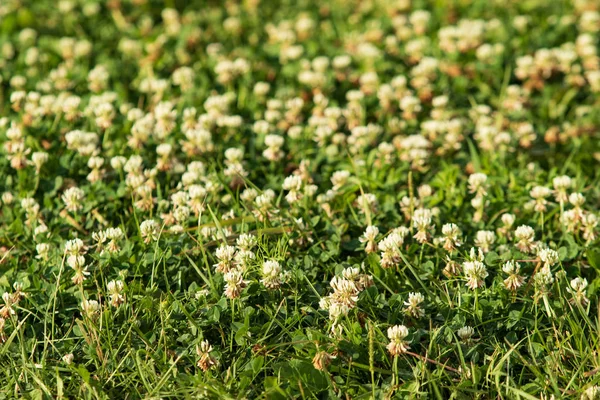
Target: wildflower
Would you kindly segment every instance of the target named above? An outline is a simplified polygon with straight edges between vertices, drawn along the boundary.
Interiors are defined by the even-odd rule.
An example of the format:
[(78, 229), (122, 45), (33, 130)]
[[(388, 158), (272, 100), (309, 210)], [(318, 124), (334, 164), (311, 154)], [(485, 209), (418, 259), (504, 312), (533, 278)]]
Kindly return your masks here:
[(420, 293), (416, 293), (410, 292), (408, 298), (408, 300), (404, 302), (405, 307), (404, 312), (409, 315), (415, 318), (419, 318), (424, 315), (424, 311), (421, 307), (421, 305), (425, 300), (424, 296)]
[(415, 210), (412, 220), (413, 226), (417, 229), (417, 233), (413, 236), (419, 243), (423, 243), (427, 242), (431, 235), (429, 230), (433, 229), (432, 220), (432, 212), (428, 209), (422, 208)]
[(269, 219), (278, 213), (278, 210), (274, 209), (273, 202), (275, 198), (275, 193), (269, 189), (262, 194), (257, 196), (254, 201), (256, 207), (253, 211), (253, 214), (262, 222), (265, 218)]
[(392, 356), (397, 356), (407, 352), (410, 348), (407, 341), (405, 340), (408, 335), (408, 328), (403, 325), (396, 325), (388, 328), (387, 335), (390, 342), (387, 346), (387, 350), (389, 351)]
[(543, 265), (549, 268), (559, 262), (559, 256), (557, 251), (547, 248), (543, 248), (538, 251), (538, 256), (541, 262), (543, 262)]
[(534, 282), (539, 292), (543, 294), (554, 281), (554, 278), (548, 265), (544, 265), (534, 276)]
[(471, 207), (475, 208), (475, 212), (473, 215), (473, 222), (478, 222), (482, 220), (483, 218), (485, 205), (485, 201), (483, 197), (474, 197), (471, 201)]
[(555, 199), (558, 203), (563, 204), (568, 200), (567, 190), (571, 188), (572, 182), (571, 178), (565, 175), (563, 176), (558, 176), (553, 179), (553, 183)]
[(342, 304), (350, 309), (354, 307), (358, 299), (358, 290), (355, 283), (351, 280), (343, 278), (333, 277), (330, 284), (333, 290), (331, 297), (335, 302), (337, 304)]
[(286, 177), (283, 183), (282, 188), (287, 191), (286, 199), (291, 205), (301, 199), (301, 195), (299, 192), (302, 186), (302, 180), (300, 176), (296, 175), (292, 175), (287, 177)]
[(73, 362), (74, 358), (74, 355), (71, 353), (67, 353), (69, 354), (65, 354), (62, 358), (62, 360), (65, 364), (69, 365)]
[(462, 341), (468, 343), (470, 342), (474, 334), (475, 333), (473, 328), (469, 326), (465, 326), (459, 329), (458, 328), (457, 334), (461, 340)]
[(525, 253), (531, 253), (535, 248), (534, 236), (535, 234), (534, 230), (530, 226), (524, 225), (520, 225), (515, 231), (515, 240), (517, 241), (515, 245), (517, 249)]
[(378, 247), (381, 252), (381, 266), (384, 268), (389, 268), (396, 265), (400, 262), (401, 258), (400, 248), (404, 242), (404, 236), (402, 232), (396, 231), (392, 231), (391, 233), (379, 242)]
[(117, 252), (120, 250), (120, 246), (119, 246), (118, 242), (123, 236), (124, 235), (121, 229), (122, 228), (116, 227), (118, 228), (110, 228), (106, 229), (105, 233), (106, 237), (110, 241), (107, 246), (108, 251), (112, 253)]
[(221, 273), (226, 273), (230, 271), (230, 270), (234, 268), (234, 259), (236, 251), (235, 247), (227, 245), (223, 245), (216, 249), (215, 255), (218, 260), (218, 263), (214, 265), (217, 271)]
[(84, 191), (76, 187), (73, 187), (66, 189), (62, 196), (62, 199), (65, 204), (67, 211), (75, 212), (81, 209), (82, 207), (81, 201), (84, 197)]
[(477, 248), (477, 249), (472, 247), (469, 252), (468, 258), (467, 256), (468, 261), (478, 261), (482, 262), (485, 258), (485, 256), (481, 248)]
[(431, 196), (433, 192), (433, 190), (430, 185), (426, 184), (422, 185), (417, 188), (417, 192), (420, 199), (423, 200)]
[(547, 209), (546, 205), (548, 203), (546, 199), (551, 193), (551, 191), (549, 188), (541, 186), (536, 186), (530, 191), (530, 195), (533, 199), (529, 205), (537, 212), (545, 212)]
[(504, 280), (504, 284), (507, 289), (514, 292), (522, 286), (525, 281), (525, 277), (524, 277), (519, 274), (520, 270), (520, 263), (510, 260), (503, 265), (502, 270), (503, 272), (509, 276)]
[(71, 240), (70, 240), (65, 243), (65, 253), (72, 255), (78, 255), (85, 254), (86, 250), (86, 248), (82, 240), (78, 238), (75, 239)]
[(231, 299), (239, 298), (243, 289), (247, 286), (247, 282), (243, 280), (241, 272), (235, 269), (232, 269), (224, 274), (224, 279), (226, 283), (225, 288), (225, 296)]
[(597, 236), (596, 232), (596, 228), (598, 224), (598, 218), (595, 214), (589, 213), (582, 218), (582, 230), (583, 232), (582, 237), (589, 243), (595, 240)]
[(571, 292), (573, 296), (572, 302), (582, 305), (584, 308), (590, 302), (586, 295), (586, 290), (588, 283), (586, 279), (578, 277), (570, 281)]
[(327, 366), (330, 364), (331, 360), (336, 358), (336, 357), (324, 351), (317, 351), (317, 352), (314, 357), (313, 356), (312, 363), (314, 368), (320, 371), (326, 370)]
[(597, 400), (600, 396), (600, 386), (593, 385), (593, 386), (588, 387), (583, 393), (581, 397), (581, 400)]
[(239, 249), (235, 255), (234, 260), (237, 267), (239, 269), (242, 271), (246, 271), (251, 262), (255, 259), (256, 256), (254, 252), (250, 250)]
[(270, 134), (265, 137), (265, 144), (268, 148), (263, 151), (263, 156), (269, 160), (274, 162), (279, 160), (283, 157), (284, 153), (280, 150), (284, 143), (284, 138), (278, 135)]
[(362, 243), (366, 243), (365, 248), (365, 253), (371, 253), (377, 251), (378, 247), (376, 242), (376, 238), (379, 233), (379, 229), (375, 226), (369, 225), (366, 229), (363, 235), (358, 239)]
[(122, 293), (124, 285), (121, 280), (113, 280), (107, 283), (107, 291), (110, 297), (110, 302), (113, 307), (117, 307), (121, 304), (124, 303), (125, 299)]
[(406, 220), (410, 220), (412, 218), (412, 214), (414, 210), (418, 208), (420, 204), (420, 200), (418, 198), (414, 197), (403, 196), (401, 199), (400, 204), (401, 211), (402, 211), (404, 215)]
[(148, 244), (152, 241), (158, 240), (159, 234), (159, 228), (158, 223), (154, 220), (144, 220), (140, 225), (141, 236), (144, 240), (144, 243)]
[(252, 250), (257, 244), (257, 240), (255, 235), (251, 234), (242, 234), (236, 239), (236, 244), (240, 250)]
[(42, 152), (34, 152), (32, 155), (32, 163), (36, 169), (36, 173), (40, 174), (39, 173), (42, 167), (48, 160), (48, 153)]
[(372, 213), (376, 211), (378, 203), (377, 197), (371, 193), (364, 193), (356, 198), (355, 203), (359, 208), (359, 214), (366, 214), (367, 210)]
[(16, 310), (12, 307), (18, 304), (19, 298), (8, 292), (4, 292), (2, 296), (4, 303), (0, 309), (0, 318), (6, 319), (10, 316), (16, 314)]
[(41, 259), (39, 260), (47, 261), (49, 257), (49, 254), (51, 250), (51, 245), (48, 243), (40, 243), (36, 245), (36, 253), (37, 251), (36, 259)]
[(460, 272), (461, 268), (459, 263), (453, 260), (448, 256), (446, 256), (446, 263), (444, 268), (442, 272), (446, 277), (451, 278), (458, 275)]
[(574, 209), (580, 210), (586, 200), (582, 193), (571, 193), (571, 195), (569, 195), (569, 202), (576, 208)]
[(48, 229), (47, 225), (46, 225), (42, 223), (34, 229), (34, 236), (37, 240), (39, 237), (40, 236), (46, 236)]
[(279, 288), (282, 282), (282, 270), (281, 266), (278, 261), (272, 260), (268, 260), (263, 263), (262, 270), (262, 275), (263, 277), (261, 281), (266, 288), (271, 289), (275, 289)]
[(6, 321), (5, 318), (0, 317), (0, 344), (5, 342), (6, 340), (6, 335), (4, 331)]
[(484, 286), (485, 282), (484, 281), (488, 274), (487, 270), (484, 264), (480, 261), (476, 260), (468, 261), (463, 263), (463, 272), (467, 280), (466, 286), (473, 290), (480, 287)]
[(459, 227), (456, 224), (450, 223), (442, 226), (442, 230), (443, 238), (444, 242), (443, 247), (446, 251), (451, 252), (462, 245), (461, 238), (462, 233)]
[(213, 348), (208, 341), (204, 340), (198, 345), (200, 346), (196, 346), (196, 350), (197, 354), (200, 358), (197, 364), (200, 369), (205, 372), (217, 365), (217, 360), (211, 354)]
[(91, 319), (95, 319), (98, 315), (100, 311), (100, 305), (98, 301), (94, 300), (90, 300), (84, 299), (81, 304), (81, 307), (84, 313), (87, 317)]
[(7, 191), (2, 193), (2, 202), (7, 205), (13, 204), (12, 203), (14, 199), (14, 195), (10, 192)]
[(72, 282), (77, 285), (80, 285), (90, 274), (86, 265), (85, 258), (83, 255), (69, 255), (66, 261), (68, 266), (73, 269), (75, 273), (72, 278)]
[(371, 278), (365, 275), (360, 274), (359, 268), (346, 268), (342, 273), (342, 277), (334, 276), (329, 283), (333, 291), (329, 296), (323, 297), (320, 301), (320, 308), (328, 311), (331, 320), (336, 321), (341, 317), (347, 315), (349, 311), (355, 307), (358, 300), (358, 296), (361, 291), (372, 284)]
[(482, 197), (487, 194), (486, 189), (487, 175), (482, 173), (474, 173), (469, 176), (468, 180), (469, 188), (469, 192), (474, 194), (478, 197)]
[(474, 243), (478, 247), (485, 253), (489, 252), (492, 244), (495, 242), (495, 233), (492, 231), (477, 231)]
[(335, 191), (339, 190), (340, 188), (346, 184), (350, 176), (350, 172), (345, 170), (340, 170), (342, 171), (338, 171), (334, 172), (330, 179), (333, 185), (332, 189)]
[(510, 239), (512, 235), (511, 234), (512, 226), (513, 226), (516, 219), (515, 214), (505, 213), (501, 215), (501, 221), (503, 225), (499, 228), (497, 230), (498, 235), (501, 237), (506, 237)]

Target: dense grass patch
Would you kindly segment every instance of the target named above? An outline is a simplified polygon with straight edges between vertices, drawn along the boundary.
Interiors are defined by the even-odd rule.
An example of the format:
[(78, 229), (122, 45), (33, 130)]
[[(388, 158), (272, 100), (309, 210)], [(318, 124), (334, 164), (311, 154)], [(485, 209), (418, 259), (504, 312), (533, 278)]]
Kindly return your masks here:
[(0, 399), (277, 398), (600, 399), (600, 323), (598, 305), (600, 250), (598, 246), (600, 87), (600, 4), (593, 0), (314, 1), (0, 0)]

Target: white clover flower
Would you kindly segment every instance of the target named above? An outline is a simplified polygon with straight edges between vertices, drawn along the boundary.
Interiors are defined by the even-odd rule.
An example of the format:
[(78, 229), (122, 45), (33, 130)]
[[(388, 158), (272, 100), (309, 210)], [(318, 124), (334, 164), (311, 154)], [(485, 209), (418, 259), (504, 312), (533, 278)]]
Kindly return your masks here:
[(591, 213), (584, 215), (581, 219), (582, 228), (583, 232), (582, 237), (589, 243), (595, 240), (597, 236), (596, 232), (596, 228), (598, 224), (598, 218), (596, 214)]
[(576, 303), (580, 304), (585, 307), (589, 302), (589, 300), (586, 295), (586, 291), (588, 284), (587, 279), (579, 277), (577, 277), (570, 281), (570, 286), (572, 290), (573, 297), (572, 301)]
[(390, 342), (387, 346), (387, 349), (392, 356), (396, 356), (404, 353), (410, 349), (406, 340), (405, 340), (409, 333), (407, 327), (403, 325), (396, 325), (388, 328), (387, 335)]
[(265, 145), (268, 147), (263, 152), (264, 157), (271, 161), (277, 161), (282, 158), (284, 153), (280, 150), (284, 143), (284, 138), (278, 135), (270, 134), (265, 137)]
[(62, 357), (62, 360), (65, 364), (70, 365), (73, 361), (74, 360), (74, 356), (72, 353), (68, 353)]
[(285, 196), (288, 203), (292, 204), (300, 200), (301, 196), (299, 192), (303, 184), (302, 179), (299, 175), (292, 175), (285, 178), (281, 188), (289, 193)]
[(586, 200), (582, 193), (571, 193), (571, 195), (569, 195), (569, 201), (574, 207), (578, 208), (582, 206), (585, 202)]
[(502, 237), (504, 236), (510, 239), (511, 238), (511, 234), (512, 226), (513, 226), (516, 219), (515, 214), (505, 213), (501, 216), (502, 227), (498, 228), (497, 231), (498, 235)]
[(122, 293), (124, 286), (123, 282), (120, 280), (113, 280), (107, 283), (107, 291), (110, 297), (110, 302), (113, 307), (117, 307), (124, 303), (125, 299)]
[(62, 199), (65, 204), (67, 211), (76, 212), (83, 208), (81, 202), (85, 196), (84, 191), (77, 187), (70, 187), (62, 194)]
[(520, 270), (520, 263), (510, 260), (503, 264), (502, 271), (509, 276), (504, 280), (504, 284), (507, 289), (514, 292), (518, 289), (524, 284), (525, 278), (519, 274)]
[(341, 274), (343, 278), (347, 279), (348, 280), (354, 281), (358, 280), (360, 272), (360, 269), (355, 267), (348, 267), (343, 270)]
[(366, 229), (362, 236), (358, 239), (362, 243), (366, 243), (365, 248), (365, 252), (370, 253), (377, 251), (378, 247), (376, 242), (376, 238), (379, 233), (379, 229), (375, 226), (371, 225), (366, 227)]
[(107, 250), (112, 253), (120, 251), (120, 247), (118, 242), (124, 235), (122, 229), (118, 227), (116, 228), (109, 228), (105, 230), (105, 235), (109, 242), (107, 245)]
[(492, 231), (483, 230), (478, 232), (477, 230), (475, 240), (474, 242), (476, 246), (480, 248), (483, 253), (489, 252), (496, 239), (496, 234)]
[(460, 229), (456, 224), (453, 223), (443, 224), (442, 229), (443, 238), (444, 242), (443, 247), (446, 251), (450, 252), (454, 250), (462, 245), (461, 238), (462, 233)]
[(37, 251), (36, 259), (40, 259), (45, 261), (48, 260), (50, 251), (51, 251), (52, 246), (48, 243), (40, 243), (36, 245), (36, 253)]
[(473, 290), (474, 290), (485, 285), (485, 281), (484, 281), (488, 274), (487, 270), (484, 264), (480, 261), (467, 261), (463, 263), (463, 272), (467, 281), (466, 286)]
[(588, 387), (583, 393), (581, 397), (581, 400), (597, 400), (600, 396), (600, 386), (593, 385), (593, 386)]
[(44, 164), (48, 161), (49, 155), (48, 157), (48, 153), (44, 152), (34, 152), (32, 155), (32, 163), (35, 167), (36, 170), (39, 174), (39, 172)]
[(482, 173), (475, 173), (470, 175), (468, 179), (469, 187), (469, 192), (476, 194), (476, 197), (481, 197), (487, 195), (486, 189), (487, 175)]
[(572, 184), (572, 179), (568, 176), (564, 175), (560, 176), (554, 178), (552, 182), (553, 182), (554, 192), (556, 201), (560, 203), (565, 203), (568, 199), (567, 190), (571, 188)]
[(559, 256), (557, 251), (547, 248), (543, 248), (538, 251), (538, 256), (540, 259), (544, 264), (544, 266), (551, 267), (558, 263), (559, 261)]
[(534, 250), (536, 246), (534, 241), (535, 231), (529, 226), (525, 225), (521, 225), (516, 229), (514, 234), (516, 242), (515, 246), (521, 251), (526, 253), (530, 253)]
[(338, 190), (343, 186), (344, 186), (350, 177), (350, 172), (345, 170), (340, 170), (342, 171), (337, 171), (333, 173), (330, 179), (333, 185), (333, 189), (334, 191)]
[(242, 234), (237, 238), (236, 243), (239, 249), (244, 250), (252, 250), (257, 244), (257, 239), (255, 235), (254, 234), (250, 234), (244, 233), (246, 234)]
[(233, 269), (224, 274), (224, 279), (226, 283), (225, 288), (225, 296), (231, 299), (239, 298), (243, 289), (247, 286), (247, 282), (243, 280), (242, 274), (239, 270)]
[(465, 326), (459, 329), (458, 328), (457, 334), (462, 341), (465, 342), (469, 342), (473, 336), (475, 332), (473, 328), (469, 326)]
[(547, 208), (546, 206), (548, 202), (546, 199), (552, 192), (549, 188), (541, 186), (536, 186), (530, 190), (530, 195), (533, 199), (532, 201), (533, 209), (537, 212), (545, 212)]
[(13, 204), (12, 203), (14, 199), (14, 195), (10, 192), (7, 191), (2, 193), (2, 202), (7, 205)]
[(97, 317), (100, 311), (101, 307), (98, 301), (94, 300), (90, 300), (84, 299), (81, 304), (81, 308), (87, 317), (93, 319)]
[(416, 292), (416, 293), (410, 292), (408, 298), (408, 300), (404, 302), (405, 307), (404, 310), (405, 313), (415, 318), (419, 318), (424, 315), (424, 311), (421, 307), (421, 305), (425, 300), (424, 296), (420, 293)]
[(85, 246), (82, 240), (78, 238), (75, 239), (66, 241), (65, 244), (65, 252), (68, 254), (73, 255), (77, 255), (84, 254), (86, 250)]
[(215, 253), (216, 258), (218, 259), (218, 263), (214, 265), (217, 271), (223, 273), (229, 272), (234, 266), (233, 263), (236, 251), (235, 247), (227, 245), (223, 245), (218, 247)]
[(213, 350), (213, 348), (207, 340), (203, 340), (200, 345), (196, 347), (196, 352), (200, 358), (197, 364), (200, 369), (205, 372), (217, 365), (217, 360), (210, 354)]
[(389, 268), (394, 266), (398, 264), (401, 260), (401, 256), (400, 249), (404, 242), (404, 237), (401, 233), (396, 231), (393, 231), (378, 243), (378, 247), (381, 252), (381, 266), (384, 268)]
[(263, 263), (261, 272), (263, 277), (261, 281), (266, 288), (271, 289), (275, 289), (279, 288), (282, 282), (282, 270), (281, 266), (278, 261), (272, 260), (268, 260)]
[(413, 227), (417, 228), (417, 233), (413, 237), (420, 243), (424, 243), (428, 241), (431, 236), (430, 230), (432, 230), (434, 226), (432, 223), (432, 210), (423, 208), (419, 208), (414, 212), (412, 220)]
[(69, 255), (66, 260), (67, 265), (74, 270), (75, 274), (72, 278), (72, 282), (77, 285), (81, 284), (90, 274), (86, 265), (85, 257), (82, 255)]
[(549, 266), (545, 265), (535, 274), (534, 279), (537, 288), (542, 291), (546, 290), (548, 286), (552, 285), (554, 281), (554, 278), (551, 271)]
[(364, 193), (357, 197), (355, 203), (359, 208), (359, 214), (366, 214), (367, 210), (373, 212), (376, 210), (378, 203), (377, 197), (371, 193)]
[(41, 224), (34, 229), (34, 237), (43, 236), (48, 232), (48, 228), (47, 225), (43, 224)]

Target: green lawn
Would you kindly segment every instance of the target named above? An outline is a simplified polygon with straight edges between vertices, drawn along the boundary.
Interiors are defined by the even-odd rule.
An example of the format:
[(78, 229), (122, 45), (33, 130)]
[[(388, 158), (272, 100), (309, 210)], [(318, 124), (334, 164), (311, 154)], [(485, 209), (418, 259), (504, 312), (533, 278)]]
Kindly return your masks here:
[(0, 399), (171, 399), (330, 399), (600, 399), (600, 347), (598, 213), (600, 206), (600, 3), (596, 0), (246, 0), (242, 1), (158, 0), (0, 0)]

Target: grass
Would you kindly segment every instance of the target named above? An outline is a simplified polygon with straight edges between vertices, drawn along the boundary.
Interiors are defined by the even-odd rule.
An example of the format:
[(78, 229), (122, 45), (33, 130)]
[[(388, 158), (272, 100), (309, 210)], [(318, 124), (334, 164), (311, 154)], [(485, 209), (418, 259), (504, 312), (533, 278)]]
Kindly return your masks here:
[(600, 64), (598, 56), (599, 8), (595, 1), (299, 1), (225, 2), (185, 1), (7, 0), (0, 3), (0, 309), (0, 399), (325, 398), (521, 399), (600, 398), (600, 311), (598, 307), (600, 253), (598, 249)]

